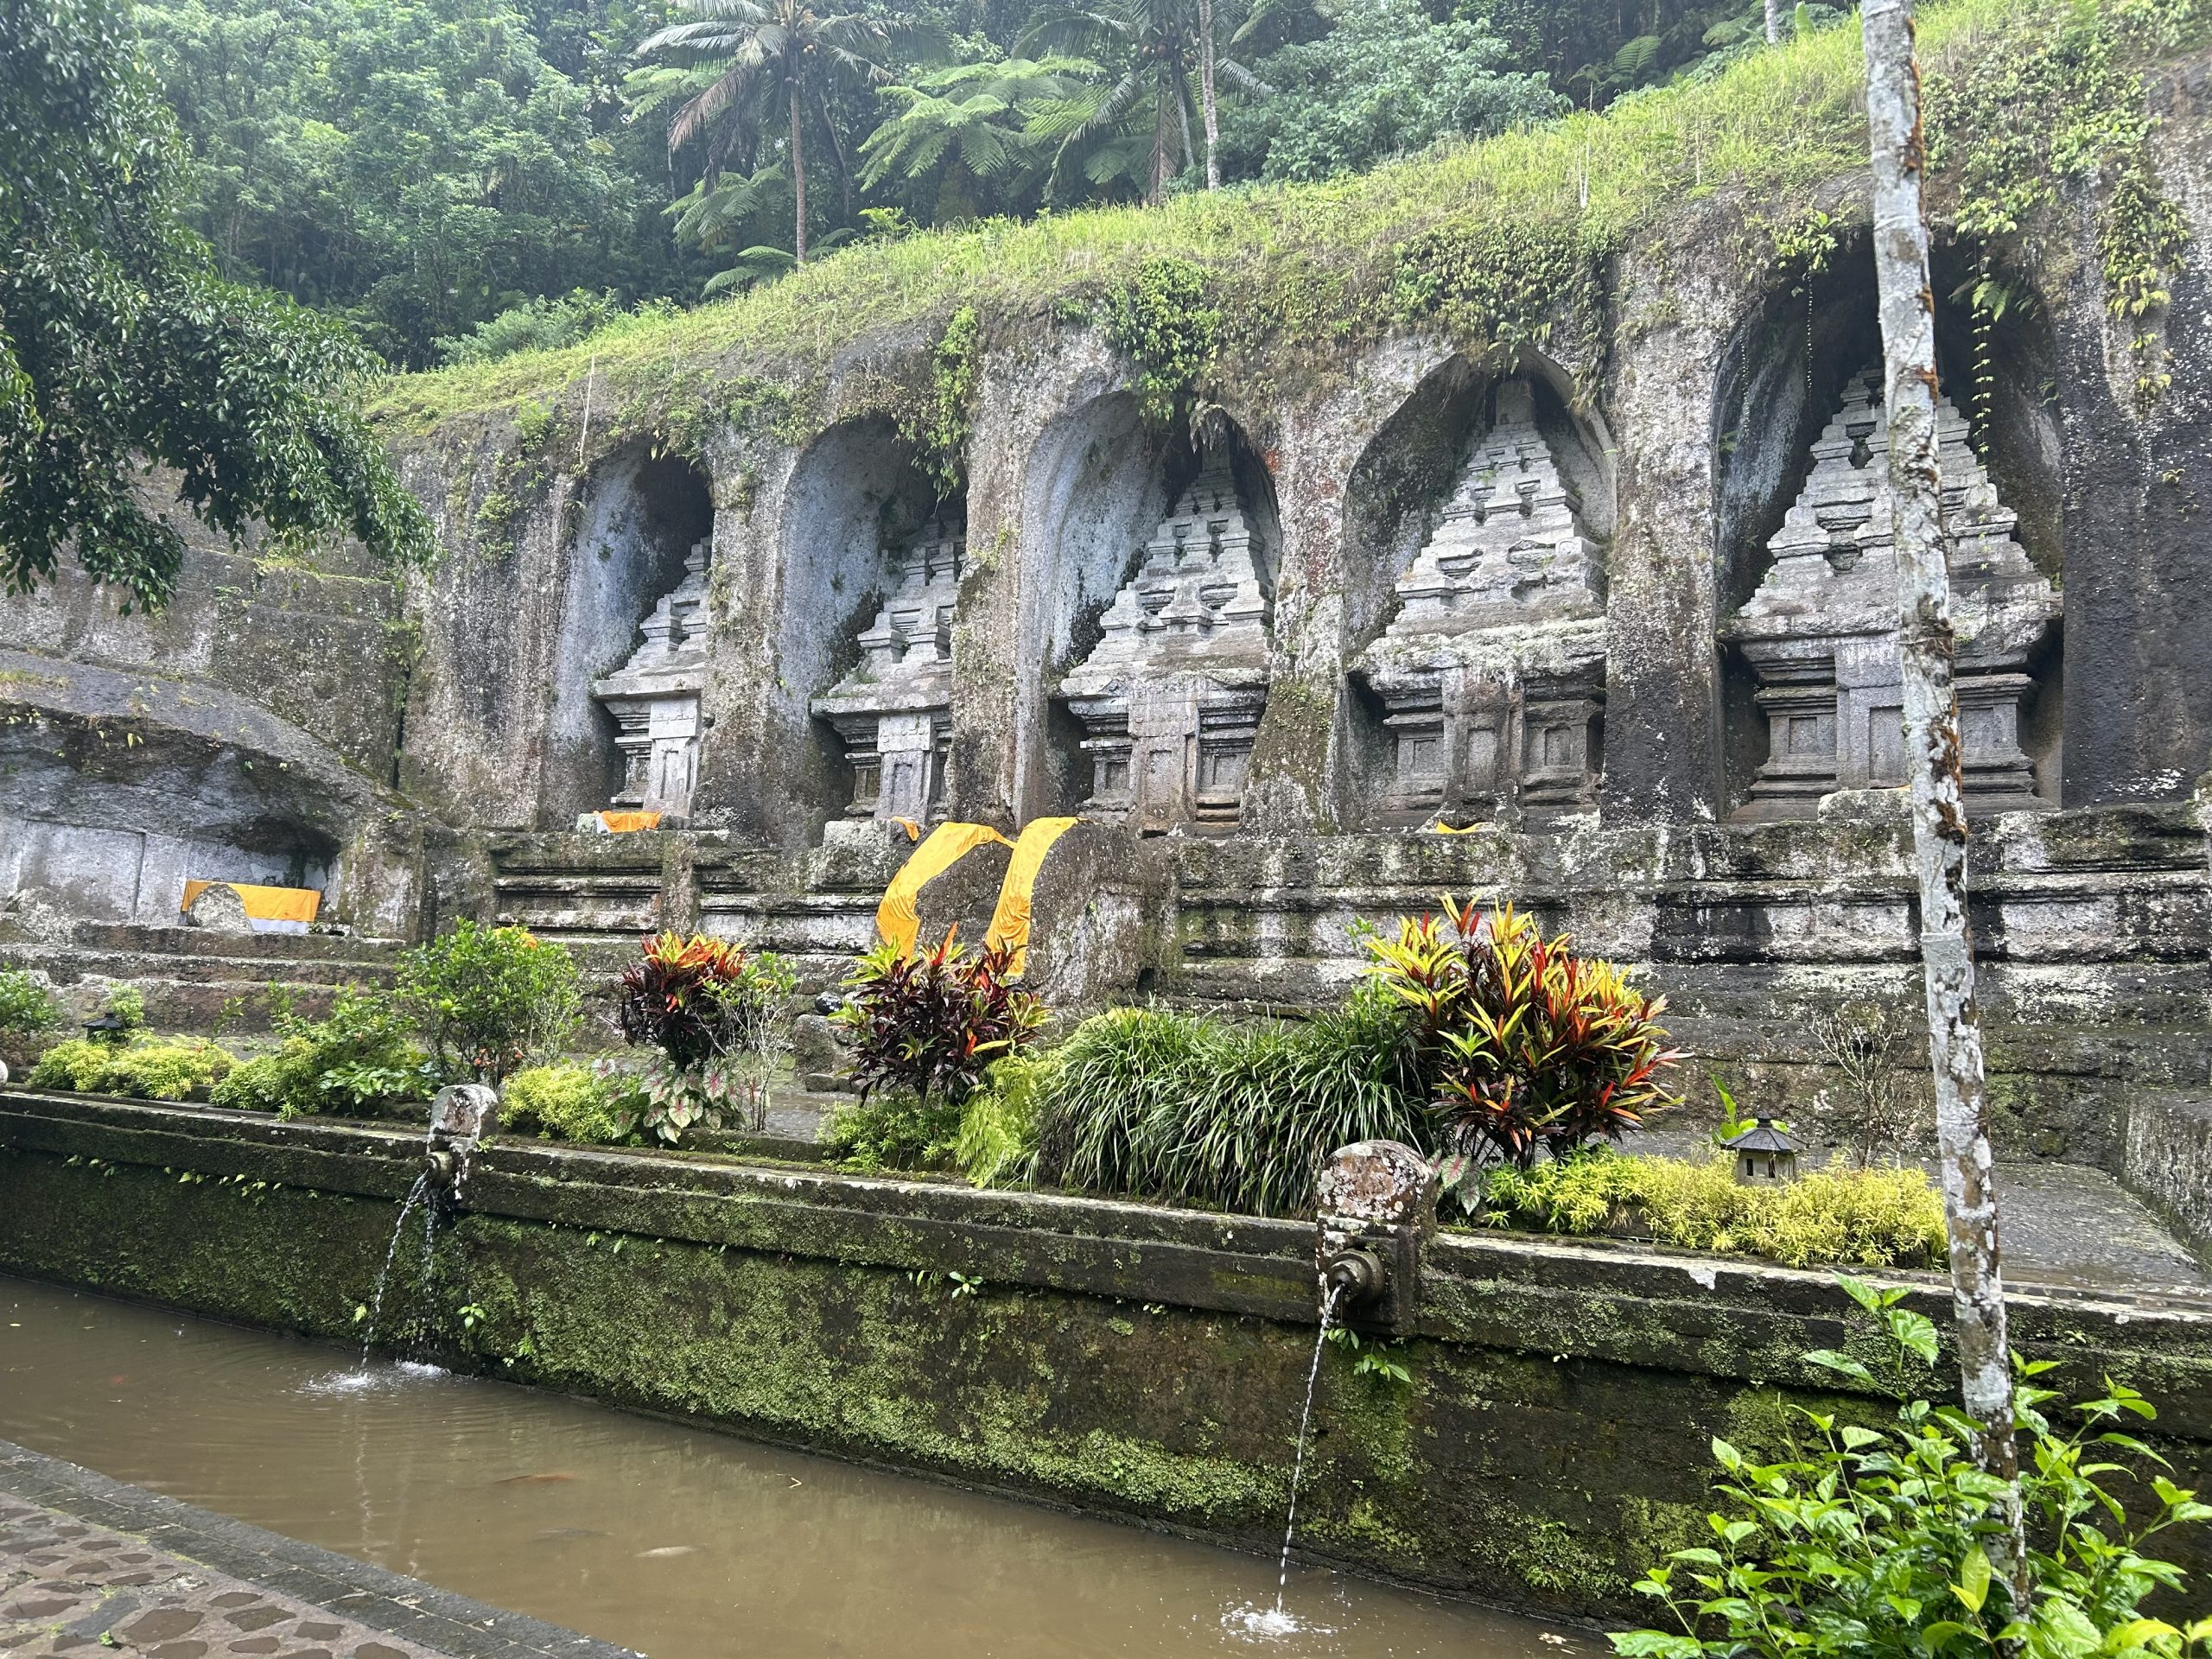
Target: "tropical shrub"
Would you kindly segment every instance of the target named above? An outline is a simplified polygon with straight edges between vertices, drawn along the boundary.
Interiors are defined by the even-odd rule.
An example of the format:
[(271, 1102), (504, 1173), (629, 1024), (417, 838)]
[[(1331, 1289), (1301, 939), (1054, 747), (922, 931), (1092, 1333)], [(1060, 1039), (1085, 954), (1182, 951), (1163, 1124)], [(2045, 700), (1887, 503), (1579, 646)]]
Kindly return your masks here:
[(451, 931), (401, 955), (395, 997), (428, 1045), (439, 1077), (448, 1081), (470, 1079), (497, 1084), (513, 1071), (556, 1052), (576, 1026), (579, 1007), (577, 972), (566, 950), (538, 941), (520, 927), (486, 927), (464, 918)]
[(797, 985), (796, 976), (780, 957), (706, 936), (665, 933), (644, 940), (639, 957), (625, 969), (618, 986), (618, 1015), (626, 1040), (658, 1052), (632, 1077), (643, 1100), (644, 1124), (658, 1138), (672, 1142), (694, 1124), (720, 1128), (726, 1116), (741, 1115), (756, 1133), (766, 1125), (770, 1081), (791, 1047), (789, 1000)]
[(236, 1064), (232, 1055), (213, 1043), (199, 1039), (142, 1038), (129, 1043), (86, 1039), (64, 1040), (46, 1052), (27, 1078), (31, 1086), (135, 1098), (175, 1101), (205, 1100)]
[(1941, 1261), (1946, 1240), (1942, 1197), (1918, 1167), (1834, 1166), (1777, 1186), (1738, 1184), (1728, 1154), (1699, 1161), (1597, 1150), (1525, 1171), (1509, 1166), (1488, 1173), (1485, 1220), (1573, 1235), (1630, 1230), (1685, 1249), (1758, 1255), (1797, 1267), (1821, 1262), (1876, 1268)]
[(884, 1090), (897, 1090), (956, 1109), (981, 1085), (986, 1068), (1033, 1041), (1047, 1016), (1041, 1001), (1010, 981), (1007, 952), (995, 949), (973, 956), (957, 944), (954, 928), (937, 947), (902, 955), (887, 942), (858, 958), (844, 984), (850, 995), (833, 1018), (849, 1032), (856, 1077), (863, 1099)]
[(60, 1023), (57, 1004), (45, 987), (26, 969), (0, 969), (0, 1034), (28, 1036), (52, 1029)]
[(313, 1022), (281, 1009), (275, 1020), (279, 1048), (241, 1063), (215, 1087), (213, 1103), (234, 1109), (271, 1111), (286, 1119), (327, 1111), (378, 1116), (405, 1102), (426, 1100), (443, 1078), (423, 1050), (410, 1040), (414, 1018), (389, 996), (349, 985), (336, 991), (326, 1019)]
[(1667, 1033), (1656, 1021), (1665, 999), (1646, 999), (1615, 963), (1575, 955), (1566, 934), (1547, 941), (1531, 920), (1508, 905), (1488, 913), (1446, 898), (1444, 915), (1403, 920), (1395, 938), (1367, 938), (1373, 981), (1411, 1017), (1429, 1088), (1438, 1140), (1466, 1168), (1494, 1159), (1527, 1169), (1542, 1150), (1566, 1155), (1597, 1137), (1617, 1138), (1652, 1110), (1675, 1103), (1662, 1077), (1683, 1056), (1663, 1046)]
[[(2006, 1574), (1993, 1571), (1989, 1551), (2005, 1534), (2005, 1484), (1976, 1468), (1970, 1446), (1980, 1426), (1963, 1412), (1917, 1399), (1899, 1408), (1893, 1426), (1877, 1431), (1800, 1407), (1803, 1440), (1782, 1459), (1763, 1465), (1716, 1438), (1723, 1511), (1709, 1516), (1710, 1541), (1675, 1552), (1635, 1587), (1662, 1602), (1677, 1629), (1615, 1634), (1615, 1652), (1633, 1659), (1808, 1659), (1893, 1654), (1965, 1659), (2002, 1654), (2041, 1659), (2182, 1659), (2212, 1641), (2212, 1617), (2178, 1625), (2142, 1613), (2152, 1592), (2182, 1588), (2182, 1569), (2145, 1552), (2158, 1534), (2212, 1519), (2212, 1510), (2168, 1478), (2166, 1460), (2121, 1425), (2156, 1417), (2149, 1401), (2108, 1379), (2102, 1396), (2052, 1413), (2056, 1394), (2031, 1384), (2055, 1363), (2019, 1361), (2013, 1410), (2023, 1436), (2019, 1497), (2028, 1522), (2027, 1603), (2016, 1605)], [(1854, 1298), (1883, 1319), (1899, 1359), (1935, 1360), (1936, 1330), (1926, 1318), (1895, 1306), (1905, 1293), (1844, 1281)], [(1807, 1357), (1872, 1383), (1869, 1368), (1835, 1354)]]
[(970, 1096), (963, 1108), (953, 1149), (954, 1160), (976, 1185), (987, 1187), (1026, 1180), (1033, 1172), (1038, 1141), (1039, 1103), (1052, 1088), (1060, 1070), (1058, 1050), (1019, 1052), (993, 1064), (986, 1071), (983, 1087)]
[(863, 1172), (935, 1169), (950, 1166), (956, 1158), (963, 1122), (964, 1105), (939, 1096), (925, 1096), (899, 1089), (885, 1089), (838, 1106), (822, 1128), (823, 1150), (849, 1168)]
[(1427, 1090), (1411, 1027), (1388, 997), (1363, 986), (1341, 1007), (1305, 1021), (1241, 1024), (1154, 1009), (1120, 1008), (1084, 1021), (1055, 1054), (1058, 1069), (1039, 1102), (1039, 1179), (1094, 1190), (1203, 1204), (1264, 1215), (1293, 1213), (1309, 1207), (1319, 1161), (1338, 1147), (1363, 1139), (1390, 1138), (1421, 1144)]
[(585, 1143), (612, 1144), (628, 1141), (639, 1128), (640, 1117), (636, 1094), (624, 1079), (611, 1077), (591, 1065), (572, 1060), (518, 1071), (507, 1079), (501, 1092), (500, 1127), (506, 1131)]

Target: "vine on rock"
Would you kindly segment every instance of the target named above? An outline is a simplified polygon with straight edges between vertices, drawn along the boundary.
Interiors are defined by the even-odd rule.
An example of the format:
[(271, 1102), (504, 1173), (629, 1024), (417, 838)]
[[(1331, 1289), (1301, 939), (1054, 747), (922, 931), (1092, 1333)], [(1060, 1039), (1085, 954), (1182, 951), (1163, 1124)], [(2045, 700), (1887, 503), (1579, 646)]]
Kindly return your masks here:
[(1570, 228), (1510, 221), (1475, 221), (1437, 227), (1398, 246), (1392, 289), (1393, 308), (1404, 321), (1437, 321), (1476, 358), (1547, 343), (1559, 315), (1581, 308), (1594, 297), (1599, 250)]
[(1141, 418), (1156, 428), (1169, 428), (1187, 417), (1198, 383), (1212, 366), (1220, 338), (1222, 313), (1211, 301), (1209, 274), (1203, 267), (1181, 257), (1162, 255), (1145, 259), (1128, 279), (1108, 292), (1095, 315), (1115, 349), (1134, 360), (1137, 369), (1135, 387)]
[[(1971, 74), (1930, 76), (1927, 97), (1930, 164), (1955, 178), (1959, 194), (1955, 219), (1961, 237), (1987, 245), (2017, 236), (2047, 213), (2068, 184), (2082, 184), (2103, 191), (2099, 248), (2109, 309), (2130, 323), (2138, 410), (2146, 413), (2171, 384), (2156, 324), (2190, 239), (2179, 211), (2158, 188), (2149, 152), (2153, 124), (2139, 64), (2151, 54), (2169, 50), (2203, 29), (2197, 0), (2120, 0), (2108, 6), (2071, 8), (2024, 26), (2016, 48), (1977, 64)], [(1986, 283), (1976, 288), (1978, 319)]]
[(975, 397), (982, 362), (982, 330), (976, 307), (967, 303), (952, 313), (932, 353), (931, 380), (925, 395), (895, 417), (899, 435), (918, 451), (918, 460), (942, 499), (957, 495), (964, 486)]

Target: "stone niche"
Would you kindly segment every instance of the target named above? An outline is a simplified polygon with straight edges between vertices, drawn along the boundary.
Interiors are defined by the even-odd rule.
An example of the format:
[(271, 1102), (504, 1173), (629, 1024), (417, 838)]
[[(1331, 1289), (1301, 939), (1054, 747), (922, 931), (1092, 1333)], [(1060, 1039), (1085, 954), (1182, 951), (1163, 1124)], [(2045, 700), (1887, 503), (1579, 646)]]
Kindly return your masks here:
[(887, 824), (901, 817), (924, 825), (943, 818), (947, 756), (950, 741), (953, 626), (965, 548), (964, 534), (951, 518), (934, 517), (897, 552), (888, 573), (889, 596), (871, 623), (857, 635), (861, 660), (850, 672), (812, 702), (811, 712), (831, 725), (844, 749), (854, 784), (844, 819)]
[[(1748, 821), (1808, 817), (1831, 791), (1895, 787), (1905, 782), (1893, 527), (1887, 484), (1887, 429), (1876, 370), (1869, 367), (1846, 384), (1840, 409), (1814, 443), (1811, 474), (1768, 549), (1774, 561), (1752, 597), (1722, 629), (1756, 677), (1755, 700), (1768, 728), (1768, 751), (1735, 817)], [(2004, 506), (1970, 442), (1967, 424), (1946, 397), (1937, 406), (1944, 531), (1958, 647), (1956, 681), (1967, 804), (1983, 812), (2049, 806), (2021, 739), (2022, 709), (2037, 689), (2032, 668), (2061, 619), (2061, 597), (2014, 538), (2016, 514)]]
[(1433, 531), (1395, 584), (1395, 609), (1384, 632), (1355, 659), (1351, 671), (1379, 702), (1394, 762), (1382, 778), (1377, 821), (1406, 824), (1562, 813), (1594, 808), (1601, 769), (1605, 649), (1604, 544), (1586, 524), (1581, 499), (1538, 424), (1531, 383), (1516, 378), (1497, 387), (1492, 424), (1468, 454)]
[(1090, 761), (1091, 788), (1082, 814), (1154, 834), (1181, 829), (1225, 832), (1238, 822), (1246, 774), (1268, 693), (1268, 623), (1271, 597), (1267, 550), (1257, 543), (1253, 518), (1239, 495), (1225, 445), (1206, 452), (1198, 473), (1145, 543), (1135, 569), (1100, 618), (1101, 638), (1084, 660), (1063, 680), (1058, 695), (1081, 728), (1080, 747)]
[(701, 697), (707, 666), (707, 613), (710, 543), (703, 540), (692, 544), (679, 585), (659, 599), (641, 625), (643, 641), (620, 669), (594, 682), (591, 690), (615, 722), (615, 741), (622, 763), (622, 781), (611, 804), (618, 808), (658, 811), (671, 825), (689, 819), (697, 772)]

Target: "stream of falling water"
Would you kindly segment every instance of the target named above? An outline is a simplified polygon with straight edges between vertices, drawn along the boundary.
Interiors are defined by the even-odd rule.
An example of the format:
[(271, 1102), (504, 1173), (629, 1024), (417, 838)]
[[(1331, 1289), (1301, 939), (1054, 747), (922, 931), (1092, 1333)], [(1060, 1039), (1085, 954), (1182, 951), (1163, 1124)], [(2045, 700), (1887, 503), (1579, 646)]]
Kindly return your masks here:
[(373, 1288), (360, 1354), (360, 1370), (365, 1374), (370, 1363), (372, 1345), (391, 1272), (409, 1217), (416, 1205), (425, 1198), (430, 1175), (426, 1171), (417, 1176), (402, 1202), (385, 1260)]
[(1273, 1609), (1242, 1608), (1229, 1621), (1254, 1637), (1278, 1637), (1298, 1633), (1304, 1628), (1286, 1606), (1291, 1554), (1296, 1532), (1297, 1506), (1321, 1358), (1344, 1287), (1324, 1283), (1320, 1302), (1320, 1318), (1300, 1414), (1283, 1540), (1279, 1560), (1277, 1594)]

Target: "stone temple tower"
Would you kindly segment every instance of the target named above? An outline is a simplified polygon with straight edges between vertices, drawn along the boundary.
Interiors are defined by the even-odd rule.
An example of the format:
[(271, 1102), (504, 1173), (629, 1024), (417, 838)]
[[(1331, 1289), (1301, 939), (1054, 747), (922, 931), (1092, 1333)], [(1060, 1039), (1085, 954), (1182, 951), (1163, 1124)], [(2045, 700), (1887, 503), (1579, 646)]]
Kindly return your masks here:
[(953, 624), (965, 545), (963, 534), (940, 518), (932, 518), (897, 553), (889, 575), (890, 594), (872, 623), (857, 636), (862, 659), (849, 674), (811, 704), (812, 713), (830, 722), (844, 745), (855, 782), (845, 822), (885, 823), (899, 817), (924, 824), (942, 815), (944, 761), (950, 737)]
[(707, 665), (706, 617), (709, 543), (702, 540), (691, 547), (679, 585), (658, 601), (642, 625), (643, 642), (620, 670), (594, 682), (592, 692), (615, 720), (625, 775), (613, 805), (663, 812), (666, 819), (681, 822), (690, 812), (696, 774), (700, 728), (700, 701)]
[[(1893, 787), (1905, 782), (1893, 530), (1886, 479), (1888, 437), (1877, 371), (1870, 366), (1847, 384), (1840, 409), (1813, 445), (1814, 467), (1782, 528), (1768, 543), (1774, 562), (1751, 599), (1721, 630), (1751, 666), (1769, 734), (1768, 754), (1735, 817), (1746, 821), (1812, 816), (1821, 796), (1835, 791)], [(1958, 647), (1956, 689), (1964, 746), (1963, 772), (1968, 804), (1985, 811), (2047, 806), (2019, 738), (2021, 706), (2034, 689), (2030, 660), (2060, 619), (2061, 597), (2012, 537), (2018, 517), (2004, 506), (1970, 445), (1967, 424), (1946, 397), (1937, 406), (1944, 531)]]
[(1379, 816), (1398, 823), (1485, 818), (1522, 811), (1568, 811), (1595, 804), (1600, 768), (1605, 649), (1604, 548), (1585, 528), (1580, 499), (1536, 424), (1530, 385), (1513, 379), (1497, 388), (1494, 424), (1467, 457), (1433, 532), (1395, 586), (1399, 607), (1382, 635), (1358, 657), (1352, 669), (1381, 701), (1395, 758)]
[(1265, 561), (1224, 454), (1213, 454), (1146, 543), (1138, 567), (1101, 618), (1103, 636), (1082, 664), (1066, 677), (1058, 693), (1083, 728), (1082, 747), (1092, 761), (1092, 789), (1084, 813), (1159, 834), (1179, 827), (1225, 830), (1237, 822), (1246, 774), (1268, 690), (1267, 626), (1270, 601)]

